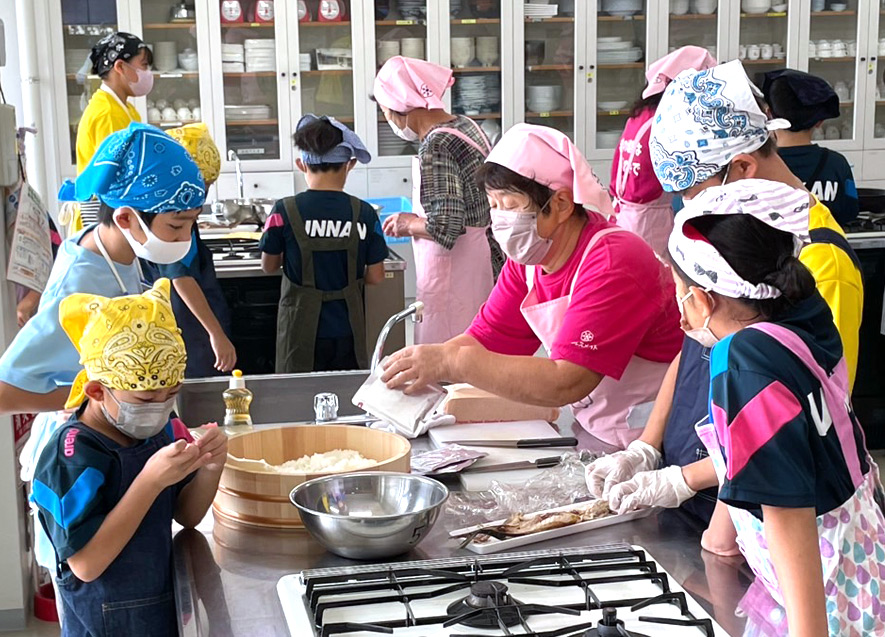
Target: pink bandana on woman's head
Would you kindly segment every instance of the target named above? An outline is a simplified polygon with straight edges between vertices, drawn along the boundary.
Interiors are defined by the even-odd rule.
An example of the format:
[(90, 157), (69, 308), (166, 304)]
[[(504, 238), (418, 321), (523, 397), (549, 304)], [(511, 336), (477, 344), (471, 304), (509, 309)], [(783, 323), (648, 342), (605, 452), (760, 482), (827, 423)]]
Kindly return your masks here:
[(698, 46), (688, 45), (680, 48), (659, 59), (650, 65), (646, 73), (647, 85), (642, 94), (643, 99), (663, 92), (668, 84), (680, 73), (687, 70), (700, 71), (711, 68), (717, 65), (717, 60), (710, 54), (708, 50)]
[(377, 73), (374, 83), (373, 94), (377, 102), (384, 107), (400, 113), (405, 113), (417, 108), (422, 108), (431, 110), (445, 108), (442, 98), (446, 90), (454, 84), (453, 73), (451, 69), (418, 59), (395, 56), (387, 61)]

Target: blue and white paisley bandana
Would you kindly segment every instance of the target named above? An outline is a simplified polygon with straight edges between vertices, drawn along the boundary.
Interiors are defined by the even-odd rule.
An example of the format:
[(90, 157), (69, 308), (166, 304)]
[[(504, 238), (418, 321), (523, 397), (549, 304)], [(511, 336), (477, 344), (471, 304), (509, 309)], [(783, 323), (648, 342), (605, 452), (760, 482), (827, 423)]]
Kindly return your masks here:
[(670, 236), (668, 246), (672, 261), (693, 281), (699, 286), (732, 298), (771, 299), (781, 296), (780, 290), (764, 283), (754, 284), (742, 279), (716, 249), (690, 224), (691, 220), (704, 215), (721, 215), (744, 214), (750, 215), (776, 229), (792, 234), (794, 238), (794, 256), (798, 256), (804, 244), (809, 241), (809, 213), (811, 202), (809, 192), (778, 182), (756, 179), (743, 179), (723, 186), (709, 187), (693, 199), (685, 201), (685, 207), (676, 215), (674, 229)]
[(178, 212), (200, 207), (205, 202), (206, 190), (204, 180), (197, 165), (183, 146), (158, 128), (133, 121), (126, 129), (111, 134), (99, 146), (90, 162), (74, 182), (66, 180), (61, 187), (58, 196), (61, 201), (86, 201), (96, 197), (112, 208), (129, 207), (141, 212), (155, 213)]
[(666, 89), (653, 121), (650, 137), (650, 153), (655, 172), (664, 190), (668, 192), (681, 192), (714, 176), (727, 166), (735, 156), (757, 150), (765, 144), (771, 131), (789, 128), (789, 122), (783, 119), (769, 120), (759, 107), (756, 98), (762, 95), (751, 82), (739, 61), (734, 61), (701, 71), (688, 70), (679, 74)]

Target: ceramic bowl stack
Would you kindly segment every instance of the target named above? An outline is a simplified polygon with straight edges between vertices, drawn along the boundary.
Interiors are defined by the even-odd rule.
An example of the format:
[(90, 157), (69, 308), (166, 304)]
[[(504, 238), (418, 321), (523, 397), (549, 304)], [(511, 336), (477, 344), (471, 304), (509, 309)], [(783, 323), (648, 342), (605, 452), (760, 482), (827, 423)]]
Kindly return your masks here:
[(634, 41), (624, 40), (619, 37), (603, 37), (597, 39), (597, 62), (600, 64), (626, 64), (638, 62), (643, 56), (643, 52), (641, 48), (634, 45)]
[(271, 115), (271, 107), (268, 105), (260, 105), (225, 105), (225, 119), (229, 121), (239, 121), (262, 120), (270, 119)]
[(409, 38), (403, 38), (400, 43), (401, 56), (419, 59), (425, 59), (425, 38), (411, 37)]
[(244, 42), (244, 58), (246, 71), (251, 73), (258, 72), (267, 72), (274, 71), (276, 67), (275, 60), (275, 39), (259, 39), (246, 39)]
[(381, 66), (390, 59), (400, 54), (401, 45), (399, 40), (379, 40), (377, 43), (377, 65)]
[(191, 72), (197, 71), (198, 67), (198, 57), (197, 52), (190, 48), (186, 48), (185, 50), (178, 54), (178, 60), (180, 67), (186, 71)]
[(760, 14), (767, 13), (771, 8), (771, 0), (741, 0), (741, 11), (748, 14)]
[(426, 0), (398, 0), (397, 6), (403, 18), (410, 19), (424, 19), (426, 16)]
[(596, 136), (597, 148), (615, 148), (619, 143), (622, 131), (616, 130), (610, 130), (606, 131), (597, 131)]
[[(65, 72), (69, 74), (77, 73), (89, 58), (90, 54), (90, 49), (65, 49)], [(91, 72), (91, 67), (88, 71)]]
[(526, 87), (526, 104), (529, 111), (541, 113), (555, 111), (562, 105), (563, 87), (560, 85), (535, 85)]
[(643, 0), (602, 0), (602, 8), (603, 12), (612, 16), (623, 16), (621, 17), (631, 16), (640, 13), (643, 8)]
[(705, 15), (710, 15), (716, 12), (718, 4), (718, 0), (691, 0), (691, 12), (696, 14)]
[(161, 41), (155, 43), (153, 47), (153, 66), (156, 71), (161, 72), (167, 72), (175, 70), (178, 66), (177, 51), (177, 46), (175, 41)]
[(540, 19), (553, 17), (558, 14), (558, 4), (549, 4), (549, 0), (526, 0), (524, 9), (526, 18), (531, 18)]
[(244, 46), (240, 44), (222, 43), (222, 71), (226, 73), (241, 73), (245, 71), (244, 56)]
[(499, 61), (498, 42), (498, 38), (495, 36), (480, 36), (476, 38), (476, 56), (479, 62), (484, 66), (493, 66)]
[(453, 88), (453, 109), (457, 112), (469, 115), (475, 115), (496, 110), (500, 103), (500, 77), (496, 74), (486, 74), (482, 75), (469, 75), (458, 79)]
[(474, 59), (476, 54), (476, 45), (475, 38), (471, 37), (453, 37), (451, 40), (451, 62), (456, 68), (469, 66)]
[(673, 15), (684, 15), (688, 13), (690, 6), (690, 0), (670, 0), (670, 13)]

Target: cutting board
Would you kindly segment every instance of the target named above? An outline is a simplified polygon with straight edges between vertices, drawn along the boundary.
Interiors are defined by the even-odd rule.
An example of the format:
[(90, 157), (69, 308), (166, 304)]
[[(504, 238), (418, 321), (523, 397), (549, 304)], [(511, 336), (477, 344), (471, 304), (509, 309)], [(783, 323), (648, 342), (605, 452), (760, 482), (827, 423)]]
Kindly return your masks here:
[[(530, 420), (510, 422), (466, 423), (434, 428), (429, 431), (429, 436), (434, 444), (439, 447), (457, 440), (502, 440), (559, 437), (559, 432), (547, 422), (542, 420)], [(470, 491), (487, 490), (493, 480), (503, 483), (521, 483), (546, 470), (542, 469), (525, 469), (508, 471), (493, 471), (478, 473), (460, 473), (459, 478), (463, 489)], [(518, 449), (491, 447), (471, 447), (489, 454), (475, 463), (472, 467), (478, 467), (508, 462), (534, 460), (563, 453), (566, 448)]]

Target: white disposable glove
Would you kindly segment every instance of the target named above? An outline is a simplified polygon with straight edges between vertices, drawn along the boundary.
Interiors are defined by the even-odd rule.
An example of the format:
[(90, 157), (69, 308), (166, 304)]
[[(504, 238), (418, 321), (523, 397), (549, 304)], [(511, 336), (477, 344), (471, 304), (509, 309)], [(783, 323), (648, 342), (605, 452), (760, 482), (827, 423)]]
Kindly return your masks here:
[(612, 487), (631, 478), (640, 471), (651, 471), (656, 469), (661, 459), (661, 453), (652, 446), (640, 440), (635, 440), (628, 446), (626, 450), (603, 456), (589, 464), (585, 471), (585, 477), (588, 488), (592, 495), (597, 498), (608, 498), (610, 491)]
[(620, 514), (641, 508), (654, 506), (669, 508), (676, 508), (697, 493), (686, 484), (681, 467), (674, 465), (661, 470), (651, 471), (645, 471), (638, 473), (630, 480), (614, 486), (609, 493), (608, 500), (610, 509)]

